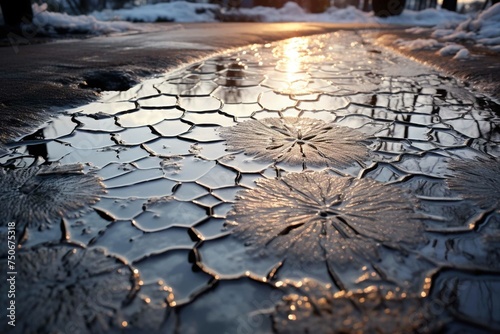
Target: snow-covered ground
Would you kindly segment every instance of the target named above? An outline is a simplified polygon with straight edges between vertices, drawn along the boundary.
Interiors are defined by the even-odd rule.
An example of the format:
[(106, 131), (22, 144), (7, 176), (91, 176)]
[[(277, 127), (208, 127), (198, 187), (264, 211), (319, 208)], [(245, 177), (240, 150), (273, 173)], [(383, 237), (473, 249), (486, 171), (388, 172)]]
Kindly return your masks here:
[(467, 16), (453, 12), (432, 9), (428, 9), (418, 12), (419, 11), (406, 10), (399, 16), (395, 16), (387, 18), (380, 18), (376, 17), (370, 12), (364, 12), (352, 6), (340, 9), (333, 7), (329, 8), (325, 13), (314, 14), (306, 13), (300, 6), (293, 2), (288, 2), (282, 8), (278, 9), (267, 7), (257, 7), (250, 9), (241, 9), (241, 12), (250, 17), (260, 17), (262, 21), (269, 22), (295, 21), (316, 22), (360, 23), (402, 24), (407, 25), (432, 26), (446, 22), (459, 22), (465, 19)]
[(500, 3), (495, 5), (480, 13), (476, 17), (470, 18), (460, 23), (453, 29), (436, 29), (432, 34), (433, 37), (442, 39), (448, 41), (473, 41), (478, 44), (488, 47), (493, 50), (500, 52)]
[(46, 4), (41, 5), (33, 4), (33, 11), (34, 15), (33, 19), (33, 23), (37, 29), (37, 32), (49, 33), (60, 33), (58, 32), (69, 33), (96, 34), (106, 34), (130, 31), (141, 31), (143, 28), (126, 21), (103, 21), (91, 16), (82, 15), (76, 16), (69, 15), (65, 13), (48, 12)]
[(146, 29), (130, 22), (217, 22), (221, 15), (239, 15), (254, 21), (269, 22), (320, 22), (390, 24), (411, 25), (418, 26), (407, 31), (418, 33), (425, 31), (432, 32), (433, 39), (426, 40), (398, 41), (399, 46), (412, 50), (426, 48), (448, 48), (437, 53), (443, 55), (456, 55), (461, 59), (468, 57), (468, 51), (451, 42), (464, 41), (476, 43), (500, 52), (500, 3), (474, 16), (461, 14), (439, 9), (428, 9), (421, 11), (406, 10), (400, 15), (387, 18), (378, 18), (371, 14), (352, 7), (341, 9), (331, 7), (324, 13), (316, 14), (306, 13), (300, 6), (293, 2), (287, 2), (283, 8), (260, 7), (241, 9), (237, 12), (221, 10), (220, 6), (209, 4), (191, 3), (183, 1), (140, 6), (131, 9), (107, 10), (100, 12), (95, 12), (88, 16), (71, 16), (66, 14), (46, 12), (46, 5), (34, 5), (35, 17), (34, 21), (35, 25), (48, 32), (66, 31), (71, 32), (103, 34)]
[(465, 46), (456, 43), (463, 42), (468, 45), (483, 46), (500, 53), (500, 2), (473, 17), (470, 17), (461, 22), (457, 23), (440, 24), (432, 28), (424, 28), (418, 27), (407, 29), (407, 32), (418, 34), (425, 32), (430, 32), (433, 38), (427, 39), (401, 40), (403, 39), (396, 40), (396, 44), (400, 47), (409, 50), (438, 49), (437, 54), (443, 56), (454, 56), (454, 59), (469, 59), (470, 53)]
[[(405, 10), (402, 15), (388, 18), (377, 18), (371, 13), (364, 12), (354, 7), (349, 7), (341, 9), (333, 7), (329, 8), (325, 13), (313, 14), (305, 12), (296, 2), (288, 2), (281, 8), (265, 7), (243, 8), (237, 13), (255, 21), (268, 22), (333, 22), (344, 23), (348, 22), (363, 23), (379, 23), (432, 26), (446, 22), (460, 22), (466, 19), (466, 15), (441, 10), (427, 9), (419, 12), (409, 10)], [(175, 2), (146, 5), (130, 9), (108, 10), (91, 14), (99, 20), (122, 20), (140, 22), (173, 21), (178, 22), (216, 22), (219, 7), (215, 5), (175, 1)], [(226, 15), (236, 14), (236, 12), (227, 11)]]
[(182, 1), (176, 1), (174, 2), (153, 4), (151, 5), (145, 5), (129, 9), (107, 10), (91, 13), (95, 18), (106, 21), (115, 20), (120, 20), (136, 22), (216, 22), (216, 13), (221, 9), (218, 5), (198, 3), (193, 3)]

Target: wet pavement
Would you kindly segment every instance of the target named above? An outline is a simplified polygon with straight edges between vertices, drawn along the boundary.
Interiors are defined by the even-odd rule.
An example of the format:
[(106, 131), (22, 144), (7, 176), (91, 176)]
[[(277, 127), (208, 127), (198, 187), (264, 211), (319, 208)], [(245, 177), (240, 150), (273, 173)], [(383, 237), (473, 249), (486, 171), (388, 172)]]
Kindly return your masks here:
[[(312, 23), (193, 23), (187, 24), (160, 23), (156, 24), (136, 24), (145, 32), (77, 39), (57, 38), (52, 42), (46, 44), (46, 37), (36, 35), (36, 31), (28, 31), (24, 34), (0, 40), (0, 87), (0, 146), (7, 141), (29, 133), (62, 109), (87, 103), (97, 98), (101, 90), (126, 90), (139, 82), (156, 74), (162, 74), (179, 66), (233, 47), (245, 46), (254, 43), (262, 44), (287, 38), (323, 33), (344, 29), (368, 29), (374, 27), (367, 25)], [(376, 29), (394, 29), (377, 25)]]
[[(18, 287), (16, 332), (61, 332), (292, 333), (315, 332), (488, 333), (500, 330), (500, 282), (499, 105), (438, 72), (375, 45), (361, 32), (340, 31), (332, 33), (236, 48), (144, 82), (124, 92), (106, 92), (99, 101), (61, 113), (36, 132), (8, 144), (8, 152), (0, 157), (0, 208), (7, 220), (2, 222), (1, 236), (7, 238), (7, 222), (16, 222)], [(2, 249), (2, 272), (6, 272), (6, 249)], [(3, 285), (0, 298), (3, 305), (7, 295)]]

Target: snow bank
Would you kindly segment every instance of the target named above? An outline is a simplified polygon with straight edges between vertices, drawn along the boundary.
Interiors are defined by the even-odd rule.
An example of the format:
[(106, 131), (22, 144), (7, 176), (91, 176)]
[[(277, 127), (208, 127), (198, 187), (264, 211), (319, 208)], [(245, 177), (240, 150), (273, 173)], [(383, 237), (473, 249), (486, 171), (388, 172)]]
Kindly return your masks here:
[(453, 59), (460, 60), (462, 60), (469, 59), (470, 55), (470, 53), (467, 48), (462, 45), (456, 44), (450, 43), (452, 44), (448, 44), (442, 48), (437, 52), (438, 55), (445, 56), (453, 56)]
[(469, 58), (470, 54), (470, 52), (465, 48), (463, 48), (459, 50), (453, 58), (459, 60), (464, 60)]
[(440, 48), (436, 53), (437, 55), (444, 56), (454, 56), (453, 59), (462, 60), (469, 59), (470, 53), (467, 48), (461, 45), (453, 43), (442, 43), (434, 39), (425, 39), (419, 38), (414, 40), (410, 40), (398, 39), (393, 43), (401, 48), (412, 51), (423, 50), (430, 50)]
[(410, 40), (405, 40), (399, 39), (395, 41), (395, 44), (402, 48), (413, 51), (416, 50), (433, 49), (439, 47), (441, 47), (443, 44), (434, 39), (422, 39), (418, 38), (420, 39)]
[(418, 11), (406, 10), (399, 16), (383, 18), (374, 17), (373, 13), (366, 13), (354, 7), (340, 8), (331, 7), (324, 13), (314, 14), (306, 13), (296, 2), (287, 2), (283, 7), (278, 9), (269, 7), (258, 7), (247, 9), (241, 9), (240, 12), (246, 16), (254, 18), (260, 18), (260, 21), (269, 22), (285, 22), (289, 21), (314, 22), (349, 23), (369, 23), (392, 24), (428, 26), (432, 26), (449, 22), (456, 22), (463, 21), (466, 17), (465, 15), (443, 10), (429, 9)]
[(442, 48), (438, 51), (438, 54), (442, 56), (447, 56), (456, 55), (460, 50), (465, 49), (465, 47), (461, 45), (457, 44), (449, 44)]
[(315, 14), (306, 13), (304, 9), (294, 2), (287, 2), (283, 7), (279, 8), (257, 6), (253, 8), (240, 8), (239, 13), (253, 21), (272, 22), (333, 22), (344, 23), (348, 22), (367, 23), (371, 23), (375, 22), (373, 16), (363, 12), (353, 7), (350, 7), (339, 9), (332, 7), (328, 9), (325, 13)]
[(287, 2), (282, 8), (266, 7), (243, 8), (226, 12), (216, 5), (211, 4), (193, 3), (182, 1), (174, 2), (145, 5), (129, 9), (111, 10), (106, 10), (102, 12), (95, 12), (91, 15), (100, 20), (123, 20), (137, 22), (153, 22), (162, 21), (185, 22), (212, 22), (217, 21), (218, 13), (222, 11), (225, 14), (246, 18), (247, 21), (275, 22), (321, 22), (344, 23), (374, 23), (431, 26), (450, 22), (463, 21), (467, 16), (444, 10), (428, 9), (419, 12), (406, 9), (400, 16), (385, 18), (379, 18), (370, 13), (364, 12), (352, 6), (342, 9), (331, 7), (324, 13), (315, 14), (307, 13), (296, 2)]
[(480, 13), (474, 18), (469, 18), (457, 25), (455, 29), (436, 29), (432, 35), (435, 38), (441, 38), (447, 41), (472, 40), (481, 45), (486, 46), (493, 50), (500, 51), (500, 3), (495, 5)]
[(122, 32), (127, 31), (140, 31), (141, 29), (129, 22), (106, 22), (98, 20), (95, 17), (82, 15), (78, 16), (73, 16), (63, 13), (46, 12), (47, 4), (37, 5), (39, 4), (33, 4), (33, 14), (34, 12), (33, 23), (38, 30), (38, 31), (50, 34), (59, 32), (70, 33), (95, 34), (105, 34)]
[(460, 22), (467, 18), (467, 15), (457, 13), (450, 11), (429, 8), (421, 11), (414, 11), (405, 9), (402, 14), (398, 16), (394, 16), (386, 18), (380, 18), (377, 20), (379, 23), (394, 24), (408, 25), (423, 26), (433, 26)]
[[(406, 10), (399, 16), (384, 18), (375, 17), (372, 13), (363, 12), (354, 7), (340, 8), (331, 7), (324, 13), (315, 14), (307, 13), (296, 2), (288, 2), (281, 8), (265, 7), (243, 8), (238, 11), (230, 11), (226, 12), (217, 5), (200, 3), (191, 3), (184, 1), (138, 6), (130, 9), (108, 10), (93, 13), (89, 16), (72, 16), (65, 14), (46, 12), (47, 5), (33, 5), (35, 15), (34, 22), (36, 26), (48, 32), (63, 32), (97, 34), (122, 32), (132, 30), (141, 31), (145, 29), (123, 21), (142, 22), (156, 22), (161, 21), (184, 22), (217, 22), (221, 13), (230, 15), (234, 13), (251, 21), (274, 22), (312, 22), (394, 24), (447, 27), (449, 29), (440, 29), (436, 28), (432, 36), (436, 38), (442, 38), (446, 41), (467, 40), (473, 39), (479, 43), (500, 51), (500, 4), (493, 6), (479, 15), (475, 18), (470, 18), (466, 15), (444, 10), (428, 9), (419, 12)], [(411, 49), (431, 48), (438, 46), (428, 41), (424, 46), (422, 41), (415, 41), (415, 44), (401, 44), (401, 46)], [(414, 33), (422, 32), (423, 28), (412, 29)]]
[(90, 15), (100, 20), (123, 20), (135, 22), (156, 22), (160, 21), (167, 22), (216, 22), (216, 13), (220, 10), (219, 6), (211, 4), (193, 3), (182, 1), (154, 4), (150, 5), (145, 5), (129, 9), (111, 10), (107, 10), (100, 12), (95, 12)]

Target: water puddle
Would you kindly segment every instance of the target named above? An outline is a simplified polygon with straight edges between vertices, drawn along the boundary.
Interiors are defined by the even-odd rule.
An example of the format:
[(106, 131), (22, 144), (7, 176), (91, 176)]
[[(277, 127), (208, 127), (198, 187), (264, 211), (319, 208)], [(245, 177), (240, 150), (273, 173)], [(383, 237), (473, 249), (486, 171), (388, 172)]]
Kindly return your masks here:
[(499, 193), (500, 155), (499, 106), (486, 97), (468, 90), (454, 80), (387, 51), (373, 52), (373, 47), (354, 32), (339, 32), (232, 50), (143, 83), (125, 92), (107, 92), (100, 101), (65, 112), (37, 131), (10, 145), (7, 153), (0, 157), (1, 208), (3, 219), (0, 235), (5, 238), (7, 221), (15, 221), (18, 234), (19, 319), (31, 319), (20, 324), (22, 331), (120, 332), (124, 330), (203, 333), (226, 332), (430, 332), (491, 332), (500, 330), (500, 200)]

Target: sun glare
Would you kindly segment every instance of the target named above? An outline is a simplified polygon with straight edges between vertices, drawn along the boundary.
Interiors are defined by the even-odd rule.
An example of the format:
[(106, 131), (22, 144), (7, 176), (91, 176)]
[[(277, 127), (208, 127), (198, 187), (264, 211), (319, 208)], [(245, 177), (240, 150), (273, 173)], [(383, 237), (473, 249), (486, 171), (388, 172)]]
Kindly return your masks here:
[(273, 50), (273, 54), (275, 57), (280, 59), (276, 66), (277, 69), (286, 73), (286, 78), (290, 86), (292, 86), (293, 82), (304, 77), (305, 64), (310, 55), (309, 48), (309, 38), (292, 38), (285, 42), (284, 44), (277, 47)]

